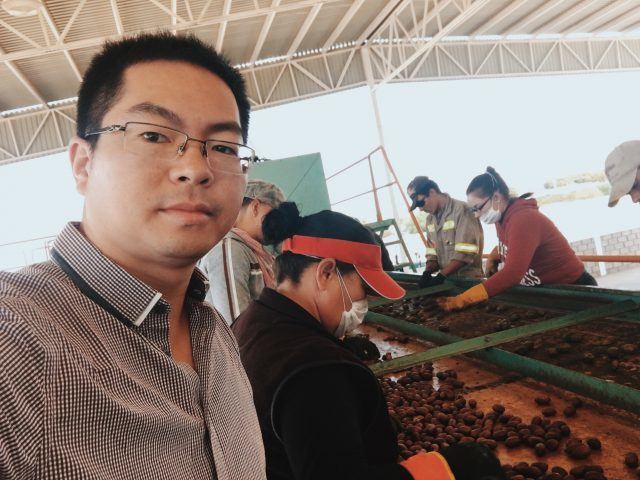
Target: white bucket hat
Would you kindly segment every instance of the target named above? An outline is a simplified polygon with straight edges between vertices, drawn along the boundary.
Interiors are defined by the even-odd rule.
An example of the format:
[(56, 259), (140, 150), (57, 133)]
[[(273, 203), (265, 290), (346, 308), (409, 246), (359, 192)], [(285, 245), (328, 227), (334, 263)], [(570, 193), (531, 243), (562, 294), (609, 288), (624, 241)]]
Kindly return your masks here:
[(621, 144), (614, 149), (608, 156), (605, 163), (605, 173), (611, 185), (611, 191), (608, 205), (611, 207), (615, 206), (621, 198), (630, 192), (636, 180), (637, 174), (640, 167), (640, 140), (633, 140)]

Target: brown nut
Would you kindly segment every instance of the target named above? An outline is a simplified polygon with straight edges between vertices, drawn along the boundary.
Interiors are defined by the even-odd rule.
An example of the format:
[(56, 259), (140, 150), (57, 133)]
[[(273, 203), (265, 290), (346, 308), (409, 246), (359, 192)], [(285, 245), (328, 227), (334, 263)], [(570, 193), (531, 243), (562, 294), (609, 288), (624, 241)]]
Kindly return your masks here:
[(541, 406), (549, 405), (551, 403), (551, 399), (547, 396), (543, 397), (537, 397), (534, 399), (535, 403)]
[(567, 477), (568, 473), (564, 468), (557, 466), (556, 466), (551, 469), (552, 474), (553, 473), (559, 474), (561, 478)]
[(588, 438), (586, 441), (587, 445), (593, 450), (601, 450), (602, 446), (602, 445), (599, 439), (595, 438)]
[(535, 445), (534, 450), (536, 455), (540, 457), (544, 456), (547, 452), (547, 450), (544, 443), (539, 443)]
[(639, 459), (637, 454), (632, 452), (625, 454), (624, 459), (624, 463), (627, 467), (632, 468), (637, 468), (639, 464)]
[(542, 414), (546, 417), (551, 417), (556, 415), (556, 409), (553, 407), (546, 407), (542, 409)]
[(548, 451), (553, 452), (558, 450), (559, 446), (559, 441), (555, 439), (549, 439), (545, 441), (545, 446)]
[(535, 462), (530, 465), (533, 467), (534, 467), (538, 468), (541, 472), (541, 474), (543, 474), (547, 472), (548, 468), (549, 468), (547, 463), (543, 462)]
[(576, 408), (571, 405), (564, 408), (563, 413), (565, 417), (574, 417), (576, 414)]
[(506, 439), (505, 444), (507, 448), (514, 448), (520, 445), (521, 443), (519, 437), (515, 436), (511, 436)]
[(500, 414), (504, 413), (505, 409), (505, 408), (503, 405), (499, 404), (495, 404), (492, 408), (494, 412)]
[(573, 459), (580, 460), (588, 458), (591, 454), (591, 450), (588, 445), (584, 444), (580, 444), (576, 445), (573, 445), (566, 448), (565, 451), (569, 457)]

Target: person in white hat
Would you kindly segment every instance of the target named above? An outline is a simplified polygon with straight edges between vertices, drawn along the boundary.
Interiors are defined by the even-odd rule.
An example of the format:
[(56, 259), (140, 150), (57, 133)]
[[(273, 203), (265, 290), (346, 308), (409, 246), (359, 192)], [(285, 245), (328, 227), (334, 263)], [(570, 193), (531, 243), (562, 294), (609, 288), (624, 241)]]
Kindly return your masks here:
[(608, 206), (613, 208), (624, 195), (630, 195), (633, 203), (640, 203), (640, 140), (633, 140), (621, 144), (614, 149), (608, 156), (605, 163), (605, 173), (611, 185), (611, 191)]

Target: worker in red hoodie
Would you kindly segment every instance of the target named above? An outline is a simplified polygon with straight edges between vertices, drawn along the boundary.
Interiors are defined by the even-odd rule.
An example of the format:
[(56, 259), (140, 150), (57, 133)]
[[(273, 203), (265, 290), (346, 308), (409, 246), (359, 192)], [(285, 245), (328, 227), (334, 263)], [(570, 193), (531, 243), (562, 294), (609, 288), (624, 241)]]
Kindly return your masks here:
[(571, 284), (595, 286), (597, 282), (585, 269), (566, 239), (551, 220), (539, 211), (536, 200), (529, 198), (532, 194), (526, 194), (519, 197), (512, 197), (509, 188), (501, 177), (492, 167), (488, 167), (485, 173), (475, 177), (471, 182), (466, 192), (468, 203), (475, 215), (485, 224), (495, 224), (499, 243), (489, 257), (486, 270), (490, 278), (457, 296), (438, 299), (440, 306), (447, 311), (460, 309), (486, 300), (516, 285), (527, 286), (536, 286), (546, 284)]

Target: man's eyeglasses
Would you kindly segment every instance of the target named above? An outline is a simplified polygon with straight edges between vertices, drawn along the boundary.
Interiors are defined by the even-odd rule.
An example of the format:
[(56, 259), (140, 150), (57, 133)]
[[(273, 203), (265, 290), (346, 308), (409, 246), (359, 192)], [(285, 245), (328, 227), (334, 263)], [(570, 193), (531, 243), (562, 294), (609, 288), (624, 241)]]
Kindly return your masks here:
[(246, 145), (231, 142), (212, 139), (202, 140), (191, 137), (185, 133), (171, 128), (154, 124), (141, 122), (128, 122), (123, 125), (110, 125), (85, 134), (85, 138), (94, 135), (99, 135), (109, 133), (123, 132), (123, 147), (126, 152), (141, 156), (155, 158), (161, 160), (172, 160), (184, 153), (188, 141), (193, 141), (202, 144), (201, 152), (211, 170), (235, 174), (246, 174), (251, 164), (256, 162), (257, 158), (254, 150)]
[(471, 209), (472, 213), (476, 214), (483, 210), (483, 209), (487, 203), (491, 200), (491, 197), (490, 197), (481, 204), (482, 205), (471, 207)]

